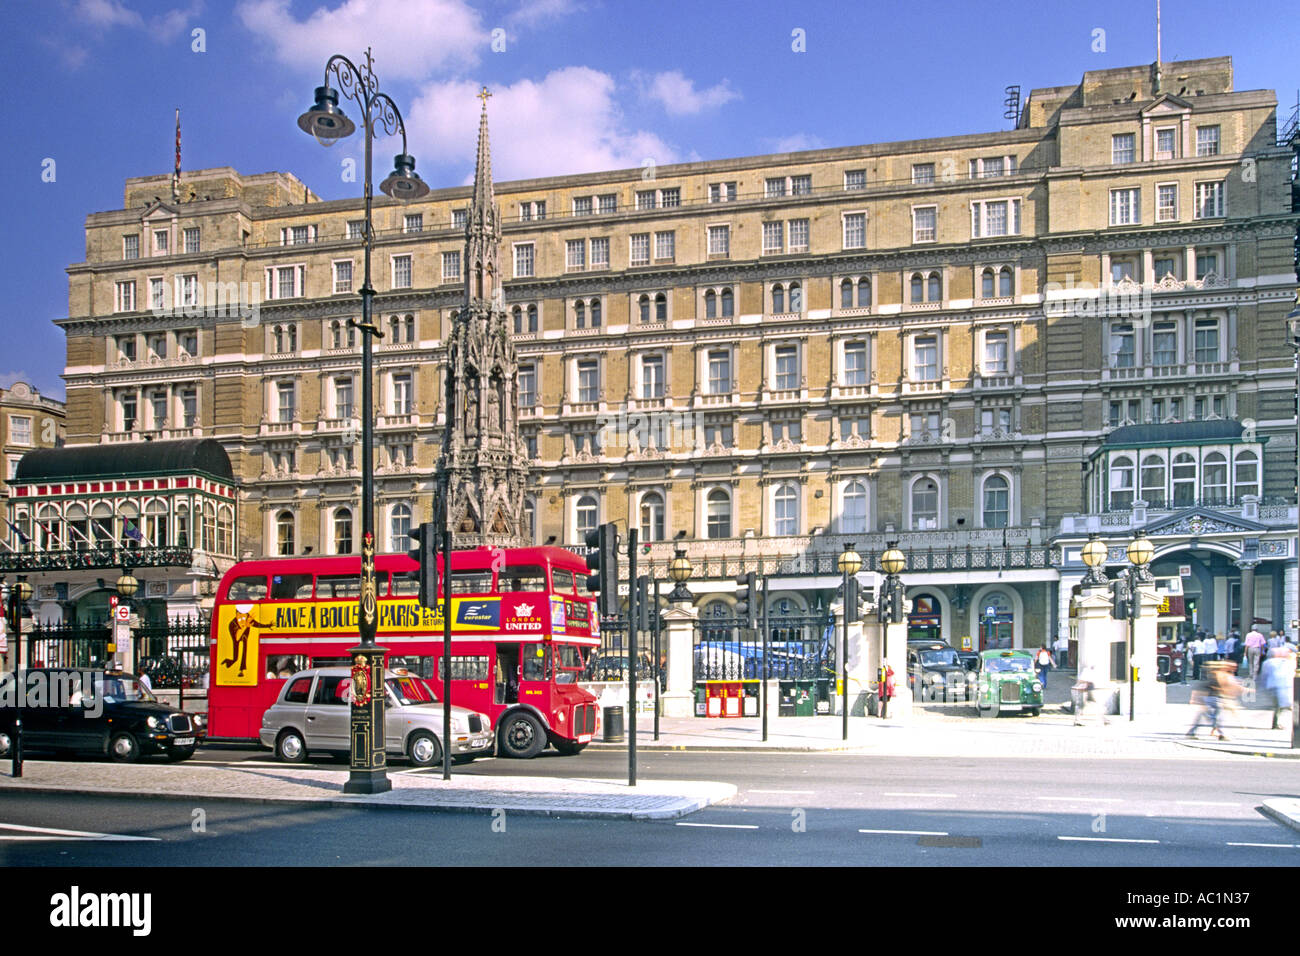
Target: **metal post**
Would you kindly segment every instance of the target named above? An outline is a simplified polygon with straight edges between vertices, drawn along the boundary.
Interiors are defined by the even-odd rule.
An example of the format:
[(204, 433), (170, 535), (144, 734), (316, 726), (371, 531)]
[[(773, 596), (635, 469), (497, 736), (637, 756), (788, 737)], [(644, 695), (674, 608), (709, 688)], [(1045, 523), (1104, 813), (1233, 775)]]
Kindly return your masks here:
[(1129, 619), (1128, 633), (1127, 662), (1129, 681), (1130, 712), (1129, 717), (1130, 722), (1134, 721), (1135, 705), (1135, 675), (1136, 669), (1133, 663), (1133, 658), (1135, 642), (1135, 627), (1140, 607), (1140, 603), (1138, 599), (1137, 576), (1134, 569), (1130, 569), (1126, 572), (1128, 577), (1129, 597), (1128, 615)]
[(842, 740), (848, 741), (848, 713), (847, 700), (848, 678), (847, 662), (848, 654), (848, 615), (849, 593), (849, 575), (847, 569), (842, 574), (843, 583), (842, 620), (841, 688), (842, 726)]
[[(637, 546), (638, 530), (634, 527), (629, 527), (628, 535), (629, 543), (629, 598), (627, 619), (629, 692), (628, 725), (629, 747), (628, 786), (636, 786), (636, 687), (637, 683), (636, 664), (636, 631), (637, 617), (636, 612)], [(617, 587), (617, 579), (613, 584)]]
[(660, 727), (660, 685), (662, 677), (662, 663), (660, 643), (661, 637), (660, 606), (660, 580), (655, 579), (653, 585), (652, 625), (654, 670), (653, 668), (655, 701), (654, 712), (654, 734), (653, 738), (657, 743), (659, 739)]
[(768, 582), (768, 578), (765, 574), (763, 578), (762, 641), (762, 652), (763, 668), (761, 688), (762, 742), (768, 742), (768, 679), (770, 675), (769, 652)]
[[(452, 647), (451, 552), (452, 537), (449, 476), (444, 475), (441, 482), (441, 523), (443, 528), (442, 539), (443, 639), (443, 739), (444, 743), (443, 780), (451, 780), (451, 680), (450, 676)], [(447, 407), (447, 420), (449, 430), (451, 419), (450, 402)]]
[(22, 639), (21, 628), (21, 585), (15, 584), (9, 590), (9, 618), (14, 634), (15, 726), (10, 746), (12, 763), (11, 776), (19, 779), (23, 774), (22, 734), (23, 730), (22, 722), (25, 691), (20, 668)]

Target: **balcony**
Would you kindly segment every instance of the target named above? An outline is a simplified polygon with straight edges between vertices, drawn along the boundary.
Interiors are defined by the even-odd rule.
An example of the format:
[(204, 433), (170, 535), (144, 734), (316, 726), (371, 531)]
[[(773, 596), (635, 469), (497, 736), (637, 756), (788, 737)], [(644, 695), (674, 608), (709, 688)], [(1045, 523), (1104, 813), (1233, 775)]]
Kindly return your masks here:
[(1103, 381), (1121, 381), (1164, 380), (1184, 378), (1199, 378), (1239, 375), (1240, 367), (1234, 351), (1233, 358), (1227, 361), (1198, 362), (1162, 364), (1116, 368), (1106, 368), (1102, 370)]
[(134, 548), (106, 547), (104, 548), (45, 550), (37, 552), (13, 552), (0, 554), (0, 573), (56, 571), (120, 569), (124, 567), (139, 568), (190, 566), (193, 561), (194, 551), (188, 547)]

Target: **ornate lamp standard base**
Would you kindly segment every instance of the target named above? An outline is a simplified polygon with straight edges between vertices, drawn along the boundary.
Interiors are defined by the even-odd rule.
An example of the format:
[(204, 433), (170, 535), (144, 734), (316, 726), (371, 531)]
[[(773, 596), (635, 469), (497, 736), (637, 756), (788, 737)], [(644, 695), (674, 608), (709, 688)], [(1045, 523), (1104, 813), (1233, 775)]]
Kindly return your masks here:
[(384, 658), (387, 648), (363, 644), (348, 649), (353, 660), (352, 671), (353, 695), (350, 710), (350, 737), (351, 745), (350, 776), (344, 787), (345, 794), (376, 794), (390, 791), (392, 786), (386, 772)]

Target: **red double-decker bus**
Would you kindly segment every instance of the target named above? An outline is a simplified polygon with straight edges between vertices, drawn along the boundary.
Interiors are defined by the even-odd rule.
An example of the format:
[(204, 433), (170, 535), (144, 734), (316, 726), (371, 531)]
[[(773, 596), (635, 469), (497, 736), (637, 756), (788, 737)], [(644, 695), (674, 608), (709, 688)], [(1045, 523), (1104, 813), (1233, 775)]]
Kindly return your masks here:
[[(556, 546), (513, 549), (480, 549), (453, 552), (451, 564), (452, 631), (451, 702), (489, 715), (496, 730), (499, 754), (523, 758), (536, 757), (549, 743), (565, 755), (580, 752), (596, 733), (596, 698), (577, 684), (589, 650), (599, 644), (599, 622), (592, 599), (577, 592), (587, 570), (584, 559)], [(358, 642), (360, 556), (267, 559), (239, 562), (224, 575), (218, 588), (212, 621), (208, 732), (210, 737), (256, 740), (264, 712), (273, 704), (288, 676), (308, 667), (351, 663), (347, 650)], [(418, 606), (415, 561), (406, 554), (380, 554), (375, 557), (379, 606), (378, 643), (387, 649), (387, 665), (420, 674), (441, 695), (443, 662), (442, 561), (438, 559), (439, 601), (434, 609)]]

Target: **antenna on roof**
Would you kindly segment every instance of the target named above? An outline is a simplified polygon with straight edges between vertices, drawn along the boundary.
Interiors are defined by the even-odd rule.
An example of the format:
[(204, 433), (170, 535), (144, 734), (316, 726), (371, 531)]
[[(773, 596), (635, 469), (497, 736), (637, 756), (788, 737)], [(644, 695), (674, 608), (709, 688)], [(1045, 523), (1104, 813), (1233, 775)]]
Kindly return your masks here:
[(1004, 118), (1011, 121), (1013, 125), (1018, 125), (1020, 113), (1020, 85), (1008, 85), (1004, 90), (1006, 96), (1004, 100)]
[(1156, 0), (1157, 28), (1156, 35), (1157, 45), (1155, 69), (1154, 92), (1157, 95), (1162, 92), (1162, 69), (1161, 62), (1162, 58), (1161, 39), (1161, 11), (1160, 0)]

